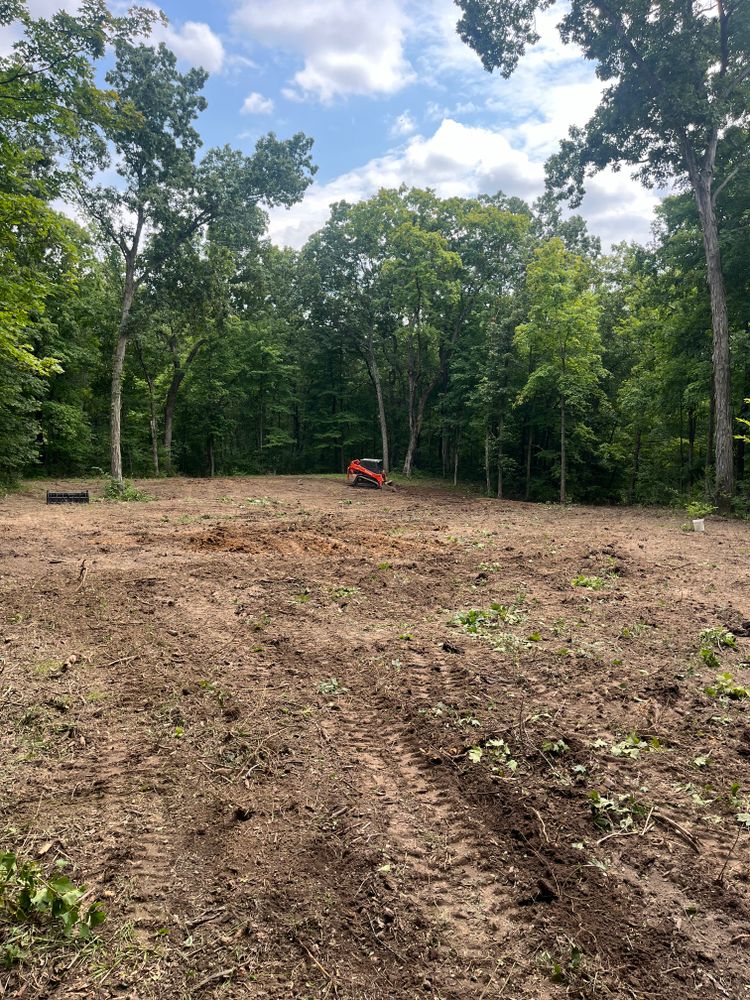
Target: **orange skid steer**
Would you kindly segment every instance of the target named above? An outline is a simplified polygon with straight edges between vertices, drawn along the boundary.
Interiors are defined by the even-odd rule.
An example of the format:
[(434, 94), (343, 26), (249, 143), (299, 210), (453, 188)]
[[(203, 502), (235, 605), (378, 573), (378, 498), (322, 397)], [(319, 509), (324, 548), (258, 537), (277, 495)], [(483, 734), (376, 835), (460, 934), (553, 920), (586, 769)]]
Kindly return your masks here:
[(356, 459), (351, 462), (347, 470), (347, 480), (350, 486), (366, 486), (377, 489), (382, 489), (384, 485), (391, 485), (384, 472), (382, 459)]

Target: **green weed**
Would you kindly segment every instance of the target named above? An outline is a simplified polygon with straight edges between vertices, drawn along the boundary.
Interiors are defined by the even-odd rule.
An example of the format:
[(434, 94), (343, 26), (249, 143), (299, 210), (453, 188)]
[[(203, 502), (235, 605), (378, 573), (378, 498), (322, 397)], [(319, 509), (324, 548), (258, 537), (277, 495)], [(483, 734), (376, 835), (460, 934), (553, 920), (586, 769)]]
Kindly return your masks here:
[(489, 764), (491, 770), (495, 773), (507, 771), (514, 775), (519, 765), (517, 761), (513, 758), (512, 751), (506, 742), (501, 739), (488, 739), (482, 745), (478, 744), (470, 748), (467, 753), (468, 759), (473, 763), (477, 764), (484, 760)]
[(707, 694), (714, 698), (726, 698), (732, 700), (741, 700), (750, 696), (750, 688), (736, 683), (731, 674), (725, 672), (718, 675), (714, 684), (705, 689)]
[(137, 489), (132, 482), (123, 482), (122, 489), (115, 479), (109, 478), (104, 487), (104, 496), (106, 500), (122, 502), (148, 502), (154, 500), (154, 497), (148, 493)]
[(336, 695), (346, 693), (348, 689), (342, 685), (338, 678), (333, 677), (328, 680), (319, 682), (317, 689), (319, 693), (329, 695)]
[(610, 751), (613, 756), (633, 759), (637, 759), (643, 752), (649, 752), (661, 749), (661, 744), (658, 738), (655, 737), (647, 741), (642, 739), (633, 731), (628, 737), (610, 747)]
[(603, 795), (597, 791), (592, 791), (590, 795), (591, 809), (595, 824), (602, 829), (613, 829), (617, 827), (624, 830), (630, 829), (634, 824), (635, 820), (644, 818), (647, 814), (645, 806), (637, 801), (632, 795)]
[(82, 942), (90, 939), (95, 928), (105, 920), (105, 912), (97, 902), (83, 909), (82, 901), (86, 891), (86, 886), (76, 886), (62, 871), (67, 862), (56, 862), (56, 873), (47, 877), (35, 861), (21, 861), (14, 852), (0, 853), (0, 963), (7, 967), (30, 958), (35, 951), (70, 942)]
[(737, 645), (736, 638), (734, 634), (721, 627), (716, 627), (703, 630), (700, 634), (701, 647), (704, 648), (716, 647), (717, 649), (728, 648), (735, 649)]
[(605, 578), (598, 576), (588, 576), (580, 574), (571, 581), (571, 586), (578, 588), (582, 588), (594, 590), (601, 590), (607, 582)]

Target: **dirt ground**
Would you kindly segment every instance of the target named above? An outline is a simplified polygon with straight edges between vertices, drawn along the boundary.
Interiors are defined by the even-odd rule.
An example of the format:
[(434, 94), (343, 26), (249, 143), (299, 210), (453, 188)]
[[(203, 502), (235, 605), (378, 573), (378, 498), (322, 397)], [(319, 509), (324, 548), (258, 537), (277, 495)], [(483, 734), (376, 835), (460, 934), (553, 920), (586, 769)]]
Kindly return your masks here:
[[(144, 482), (153, 502), (47, 508), (42, 483), (30, 484), (0, 505), (0, 846), (51, 868), (61, 858), (107, 910), (98, 940), (84, 947), (38, 948), (28, 961), (0, 972), (0, 995), (29, 998), (338, 998), (342, 1000), (618, 998), (750, 997), (750, 698), (737, 697), (750, 682), (750, 525), (713, 519), (704, 534), (685, 533), (674, 513), (501, 503), (421, 484), (381, 493), (351, 489), (331, 478), (269, 478)], [(726, 671), (734, 697), (705, 691)]]

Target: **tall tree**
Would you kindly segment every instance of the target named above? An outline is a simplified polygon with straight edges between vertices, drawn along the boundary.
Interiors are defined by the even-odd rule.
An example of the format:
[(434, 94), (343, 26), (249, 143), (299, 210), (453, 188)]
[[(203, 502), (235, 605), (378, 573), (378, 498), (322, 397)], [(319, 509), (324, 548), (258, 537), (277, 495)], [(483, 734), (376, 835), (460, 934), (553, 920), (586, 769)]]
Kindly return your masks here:
[(102, 149), (97, 130), (111, 115), (112, 97), (95, 84), (95, 62), (104, 55), (108, 43), (147, 31), (156, 13), (135, 9), (124, 17), (114, 17), (103, 0), (85, 0), (75, 16), (62, 10), (49, 19), (31, 17), (26, 0), (0, 1), (0, 25), (12, 25), (20, 36), (7, 55), (0, 56), (0, 366), (3, 384), (0, 422), (0, 474), (14, 475), (33, 457), (38, 429), (33, 419), (49, 375), (61, 369), (53, 357), (39, 356), (37, 333), (46, 308), (57, 287), (75, 282), (76, 244), (66, 219), (50, 207), (51, 201), (68, 192), (75, 179), (88, 173), (100, 160)]
[(519, 347), (535, 359), (534, 367), (518, 398), (520, 403), (537, 396), (554, 399), (559, 410), (559, 459), (560, 503), (567, 501), (568, 449), (571, 433), (585, 426), (580, 417), (591, 409), (591, 403), (604, 372), (601, 361), (602, 347), (598, 326), (600, 309), (592, 288), (589, 268), (584, 259), (569, 252), (559, 238), (555, 238), (537, 250), (528, 270), (526, 291), (530, 304), (528, 321), (517, 328), (516, 339)]
[(300, 198), (314, 173), (310, 157), (311, 140), (300, 133), (282, 142), (271, 133), (260, 139), (252, 157), (226, 147), (209, 151), (198, 165), (194, 160), (201, 141), (193, 123), (207, 104), (200, 93), (208, 75), (196, 68), (183, 75), (176, 68), (176, 56), (162, 44), (155, 48), (119, 41), (116, 46), (116, 65), (107, 75), (107, 82), (118, 91), (122, 112), (107, 128), (107, 136), (117, 154), (122, 185), (83, 190), (80, 198), (105, 237), (122, 255), (124, 270), (121, 309), (113, 359), (111, 393), (111, 473), (114, 480), (122, 484), (121, 431), (122, 384), (131, 313), (135, 297), (141, 286), (187, 242), (213, 225), (239, 229), (244, 219), (250, 220), (255, 239), (258, 205), (291, 205)]
[[(729, 324), (715, 201), (735, 175), (732, 170), (715, 183), (716, 166), (724, 149), (750, 122), (750, 4), (741, 0), (573, 0), (559, 27), (563, 41), (577, 43), (597, 66), (597, 75), (608, 84), (599, 107), (585, 128), (574, 128), (550, 165), (550, 183), (576, 203), (581, 200), (585, 175), (611, 164), (635, 165), (639, 177), (648, 184), (663, 184), (673, 179), (691, 186), (700, 219), (712, 309), (715, 422), (715, 491), (720, 504), (727, 506), (733, 490), (732, 403)], [(534, 22), (536, 13), (553, 5), (553, 0), (456, 0), (463, 12), (458, 28), (461, 37), (479, 54), (487, 70), (499, 69), (506, 78), (514, 71), (527, 46), (539, 41)]]

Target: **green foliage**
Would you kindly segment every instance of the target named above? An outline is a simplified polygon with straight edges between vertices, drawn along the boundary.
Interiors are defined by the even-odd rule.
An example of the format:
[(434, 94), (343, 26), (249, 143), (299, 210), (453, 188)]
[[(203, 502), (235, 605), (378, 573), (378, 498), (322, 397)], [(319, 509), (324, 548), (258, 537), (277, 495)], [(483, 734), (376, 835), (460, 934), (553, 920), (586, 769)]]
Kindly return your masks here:
[(509, 607), (494, 601), (487, 609), (470, 609), (466, 611), (456, 613), (451, 620), (451, 624), (462, 627), (468, 633), (474, 635), (480, 635), (489, 630), (497, 629), (501, 624), (515, 625), (523, 622), (524, 616), (517, 611), (517, 604)]
[(661, 749), (661, 741), (656, 737), (645, 740), (639, 737), (637, 733), (633, 732), (623, 740), (611, 746), (610, 751), (613, 756), (632, 759), (636, 759), (644, 752), (648, 752)]
[(605, 586), (606, 582), (604, 578), (597, 576), (588, 576), (583, 574), (579, 574), (570, 582), (573, 587), (595, 590), (600, 590)]
[(67, 942), (83, 942), (91, 938), (93, 931), (105, 920), (105, 914), (98, 902), (83, 906), (86, 888), (77, 886), (62, 872), (66, 862), (58, 862), (56, 872), (48, 877), (36, 862), (20, 860), (13, 852), (3, 852), (0, 856), (0, 965), (9, 966), (28, 959), (41, 949), (58, 946)]
[(621, 794), (603, 794), (595, 790), (590, 793), (591, 811), (596, 825), (603, 829), (616, 829), (628, 830), (632, 828), (635, 822), (646, 817), (647, 809), (631, 795)]
[(571, 945), (568, 953), (563, 956), (556, 956), (548, 951), (541, 952), (538, 957), (538, 963), (552, 983), (571, 986), (580, 977), (584, 956), (583, 952), (577, 945)]
[(467, 752), (468, 759), (473, 763), (477, 764), (484, 760), (492, 772), (509, 772), (512, 776), (518, 768), (518, 761), (514, 759), (511, 749), (503, 739), (492, 738), (471, 747)]
[[(40, 468), (52, 475), (82, 475), (107, 464), (113, 346), (118, 329), (123, 342), (122, 453), (130, 479), (163, 469), (194, 475), (342, 471), (355, 455), (379, 454), (413, 474), (462, 478), (496, 497), (675, 504), (705, 494), (717, 424), (712, 385), (711, 302), (705, 280), (701, 218), (689, 194), (668, 197), (659, 207), (653, 247), (617, 246), (606, 257), (579, 217), (565, 218), (552, 190), (532, 206), (501, 193), (475, 198), (441, 198), (428, 189), (387, 189), (354, 205), (340, 202), (300, 253), (273, 247), (265, 238), (265, 207), (298, 201), (313, 177), (309, 138), (264, 136), (249, 154), (227, 147), (200, 152), (205, 73), (183, 70), (168, 48), (141, 43), (158, 14), (146, 9), (115, 18), (103, 0), (88, 0), (77, 12), (33, 19), (22, 1), (3, 9), (19, 42), (0, 61), (0, 477), (7, 482)], [(607, 82), (599, 111), (550, 164), (550, 181), (572, 195), (586, 170), (631, 157), (656, 180), (670, 172), (684, 176), (684, 143), (665, 141), (662, 101), (640, 102), (654, 81), (635, 73), (622, 47), (629, 38), (671, 97), (697, 155), (713, 125), (729, 115), (728, 94), (718, 89), (716, 12), (682, 23), (690, 6), (667, 1), (651, 19), (629, 18), (624, 0), (609, 4), (610, 20), (595, 15), (590, 0), (575, 0), (564, 11), (563, 36), (584, 46)], [(733, 126), (719, 133), (721, 156), (706, 174), (726, 183), (718, 200), (733, 351), (735, 465), (742, 479), (733, 510), (747, 516), (750, 464), (746, 459), (750, 409), (744, 360), (750, 351), (750, 243), (744, 223), (750, 210), (745, 151), (747, 79), (734, 92)], [(509, 73), (535, 36), (534, 15), (546, 1), (462, 0), (462, 34), (488, 65)], [(728, 4), (731, 73), (747, 47), (748, 13)], [(53, 209), (59, 197), (81, 201), (90, 224), (85, 231)], [(483, 623), (500, 648), (538, 641), (538, 630), (523, 639)], [(119, 184), (100, 187), (91, 178), (108, 159), (119, 167)], [(100, 60), (109, 52), (105, 88), (97, 86)], [(504, 563), (488, 562), (479, 571), (502, 574)]]
[(750, 697), (750, 687), (745, 686), (736, 682), (731, 674), (725, 672), (718, 675), (714, 683), (706, 688), (706, 693), (714, 698), (736, 700), (741, 700)]
[(736, 638), (734, 634), (721, 627), (712, 627), (701, 631), (700, 636), (701, 647), (711, 647), (715, 646), (718, 649), (726, 648), (735, 649), (737, 645)]
[(328, 680), (322, 681), (318, 684), (318, 689), (319, 693), (329, 695), (336, 695), (346, 693), (348, 689), (340, 682), (338, 678), (333, 677)]
[(104, 488), (104, 495), (106, 500), (121, 502), (148, 502), (155, 498), (147, 492), (139, 490), (131, 483), (125, 482), (120, 486), (116, 480), (109, 478), (106, 482)]
[(703, 519), (715, 512), (717, 508), (713, 505), (702, 501), (692, 501), (686, 505), (685, 509), (688, 517), (692, 520), (697, 519)]

